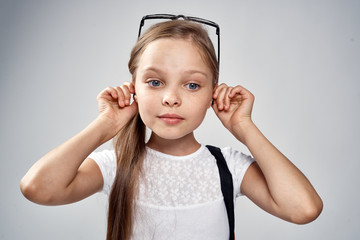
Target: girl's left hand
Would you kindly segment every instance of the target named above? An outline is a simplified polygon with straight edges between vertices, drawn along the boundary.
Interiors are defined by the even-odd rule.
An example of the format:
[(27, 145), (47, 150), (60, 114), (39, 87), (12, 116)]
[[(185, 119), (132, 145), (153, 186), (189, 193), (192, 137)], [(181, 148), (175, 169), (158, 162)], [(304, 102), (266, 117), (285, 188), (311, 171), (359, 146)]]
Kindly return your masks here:
[(237, 128), (243, 124), (252, 123), (251, 116), (254, 100), (254, 95), (246, 89), (239, 85), (234, 87), (228, 86), (223, 83), (216, 87), (213, 94), (214, 103), (212, 107), (216, 114), (223, 124), (229, 131), (233, 132)]

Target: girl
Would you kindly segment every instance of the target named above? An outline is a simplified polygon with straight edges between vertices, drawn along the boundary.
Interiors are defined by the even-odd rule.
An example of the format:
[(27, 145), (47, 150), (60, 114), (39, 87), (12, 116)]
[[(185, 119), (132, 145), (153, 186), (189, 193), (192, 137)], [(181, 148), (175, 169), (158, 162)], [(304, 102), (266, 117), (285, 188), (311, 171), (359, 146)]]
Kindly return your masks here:
[[(155, 24), (139, 38), (131, 53), (129, 68), (133, 80), (118, 87), (108, 87), (97, 96), (99, 116), (80, 133), (48, 153), (32, 166), (21, 182), (21, 190), (28, 199), (39, 204), (54, 205), (73, 203), (100, 191), (109, 194), (109, 205), (107, 239), (229, 239), (230, 234), (220, 183), (219, 171), (214, 157), (207, 148), (196, 140), (193, 132), (202, 122), (207, 111), (211, 107), (225, 127), (242, 143), (249, 149), (254, 159), (229, 148), (220, 149), (231, 172), (236, 196), (243, 194), (264, 210), (285, 220), (299, 224), (304, 224), (314, 220), (322, 211), (322, 201), (306, 177), (266, 139), (253, 122), (251, 116), (254, 98), (250, 92), (241, 86), (230, 87), (225, 84), (218, 85), (218, 63), (212, 43), (204, 29), (196, 17), (189, 20), (174, 20)], [(114, 150), (91, 153), (98, 147), (114, 137)], [(145, 143), (145, 130), (147, 126), (151, 131), (150, 139)]]

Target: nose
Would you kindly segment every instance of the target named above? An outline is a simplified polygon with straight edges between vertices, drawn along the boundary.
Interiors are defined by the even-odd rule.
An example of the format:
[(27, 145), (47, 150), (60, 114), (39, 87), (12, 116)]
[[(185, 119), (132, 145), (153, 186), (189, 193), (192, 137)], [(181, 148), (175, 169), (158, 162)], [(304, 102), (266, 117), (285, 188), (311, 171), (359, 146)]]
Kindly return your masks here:
[(175, 92), (177, 91), (167, 91), (163, 98), (163, 105), (173, 107), (177, 107), (181, 105), (181, 100), (180, 96)]

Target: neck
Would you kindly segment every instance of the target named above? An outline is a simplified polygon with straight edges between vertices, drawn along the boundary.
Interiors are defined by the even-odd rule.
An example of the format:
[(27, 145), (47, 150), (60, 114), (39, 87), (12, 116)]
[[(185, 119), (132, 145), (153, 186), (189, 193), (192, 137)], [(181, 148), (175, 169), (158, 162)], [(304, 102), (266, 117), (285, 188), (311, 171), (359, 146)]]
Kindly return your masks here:
[(199, 149), (201, 145), (198, 143), (194, 136), (193, 132), (181, 138), (177, 139), (165, 139), (160, 137), (153, 132), (152, 131), (149, 141), (147, 142), (147, 146), (157, 151), (167, 154), (175, 156), (184, 156), (193, 153)]

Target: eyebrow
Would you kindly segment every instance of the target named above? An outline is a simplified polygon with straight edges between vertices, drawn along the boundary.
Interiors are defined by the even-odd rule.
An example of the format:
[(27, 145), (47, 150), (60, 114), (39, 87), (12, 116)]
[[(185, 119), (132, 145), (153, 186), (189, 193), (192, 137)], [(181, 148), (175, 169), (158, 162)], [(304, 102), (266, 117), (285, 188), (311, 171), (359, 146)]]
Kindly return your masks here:
[[(162, 70), (162, 69), (155, 66), (148, 66), (150, 67), (145, 67), (142, 72), (146, 72), (151, 71), (162, 74), (166, 74), (166, 71)], [(200, 74), (206, 77), (209, 77), (207, 73), (200, 70), (194, 69), (190, 69), (185, 71), (184, 72), (184, 73), (189, 75), (196, 74)]]

